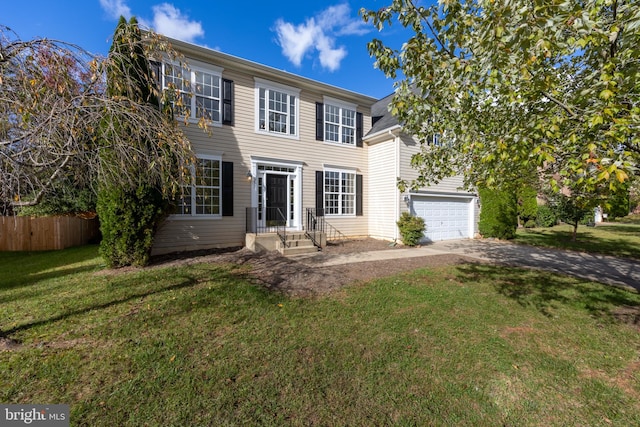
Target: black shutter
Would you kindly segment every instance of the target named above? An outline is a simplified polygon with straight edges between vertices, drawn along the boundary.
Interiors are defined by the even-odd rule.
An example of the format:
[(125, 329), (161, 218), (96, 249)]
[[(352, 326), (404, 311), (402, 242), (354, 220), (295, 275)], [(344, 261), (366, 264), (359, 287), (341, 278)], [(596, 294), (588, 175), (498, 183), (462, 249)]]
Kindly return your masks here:
[(363, 216), (363, 175), (356, 175), (356, 216)]
[(224, 124), (233, 126), (234, 122), (233, 111), (233, 81), (226, 79), (222, 79), (222, 123)]
[(363, 114), (358, 112), (356, 114), (356, 146), (359, 147), (363, 147)]
[(320, 141), (324, 140), (324, 108), (323, 103), (316, 102), (316, 140)]
[(222, 162), (222, 189), (221, 193), (222, 199), (222, 216), (233, 216), (233, 186), (234, 182), (233, 171), (233, 162)]
[(316, 196), (315, 194), (316, 200), (316, 216), (324, 216), (324, 176), (323, 171), (316, 171)]

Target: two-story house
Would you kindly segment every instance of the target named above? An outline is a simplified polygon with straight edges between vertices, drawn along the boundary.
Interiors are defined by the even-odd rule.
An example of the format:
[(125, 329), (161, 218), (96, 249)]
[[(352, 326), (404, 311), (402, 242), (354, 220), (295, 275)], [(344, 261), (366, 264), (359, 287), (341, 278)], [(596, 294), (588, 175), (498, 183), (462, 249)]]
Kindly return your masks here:
[[(318, 216), (346, 236), (369, 236), (393, 240), (399, 237), (395, 222), (403, 210), (410, 209), (416, 214), (427, 216), (428, 239), (472, 237), (475, 229), (475, 195), (458, 191), (455, 182), (436, 187), (424, 193), (400, 194), (396, 186), (397, 177), (411, 177), (409, 158), (416, 146), (386, 112), (386, 100), (380, 100), (192, 44), (172, 40), (173, 47), (184, 55), (189, 69), (167, 62), (158, 65), (160, 84), (165, 88), (172, 85), (183, 94), (182, 107), (176, 107), (176, 113), (195, 124), (183, 128), (198, 158), (194, 170), (196, 184), (185, 187), (176, 212), (169, 216), (156, 235), (153, 254), (189, 250), (243, 246), (248, 232), (273, 231), (270, 226), (279, 222), (289, 233), (302, 232), (309, 228), (309, 215)], [(456, 225), (456, 231), (431, 234), (431, 217), (435, 214), (443, 224), (454, 216), (467, 225)], [(205, 133), (195, 125), (202, 114), (211, 121), (211, 132)], [(373, 125), (372, 115), (379, 116)]]

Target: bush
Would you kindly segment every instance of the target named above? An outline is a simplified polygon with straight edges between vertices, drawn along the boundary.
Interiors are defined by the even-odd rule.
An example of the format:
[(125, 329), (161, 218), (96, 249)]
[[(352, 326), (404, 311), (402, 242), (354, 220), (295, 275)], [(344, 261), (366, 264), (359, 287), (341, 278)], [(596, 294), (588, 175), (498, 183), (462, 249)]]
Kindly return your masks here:
[(579, 224), (584, 225), (590, 225), (595, 223), (595, 214), (594, 210), (592, 210), (587, 213), (579, 220)]
[(608, 215), (608, 219), (613, 219), (627, 216), (631, 212), (630, 201), (630, 195), (628, 190), (620, 191), (611, 195), (607, 201), (605, 211)]
[(400, 218), (397, 222), (402, 238), (403, 243), (408, 246), (416, 246), (424, 235), (425, 227), (424, 219), (420, 217), (410, 215), (408, 212), (403, 212)]
[(533, 187), (529, 185), (524, 185), (517, 193), (517, 210), (520, 225), (526, 228), (534, 228), (538, 210), (537, 199), (537, 190)]
[(98, 196), (97, 210), (100, 221), (100, 228), (102, 236), (99, 252), (109, 267), (120, 267), (130, 265), (144, 266), (148, 263), (155, 233), (160, 223), (164, 218), (167, 211), (168, 205), (159, 191), (143, 184), (134, 190), (126, 190), (115, 186), (101, 189)]
[(536, 225), (539, 227), (552, 227), (556, 225), (558, 221), (558, 219), (554, 211), (550, 206), (546, 205), (539, 205), (538, 209), (536, 221)]
[(479, 194), (481, 202), (481, 207), (479, 223), (479, 232), (485, 237), (492, 237), (502, 239), (511, 239), (515, 237), (518, 221), (517, 199), (514, 193), (510, 191), (484, 188), (479, 190)]

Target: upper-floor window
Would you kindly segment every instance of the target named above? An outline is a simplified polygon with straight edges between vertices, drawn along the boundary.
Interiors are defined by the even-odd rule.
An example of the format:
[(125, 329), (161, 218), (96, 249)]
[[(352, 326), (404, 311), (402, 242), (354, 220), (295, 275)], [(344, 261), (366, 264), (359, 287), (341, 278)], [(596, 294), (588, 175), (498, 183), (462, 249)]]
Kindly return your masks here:
[(189, 68), (179, 65), (167, 63), (162, 63), (162, 89), (168, 93), (169, 101), (177, 115), (196, 120), (203, 119), (216, 123), (232, 124), (232, 116), (233, 82), (221, 77), (222, 69), (214, 66), (207, 68), (193, 67)]
[(316, 139), (322, 141), (345, 145), (362, 147), (363, 125), (363, 114), (356, 111), (357, 105), (344, 102), (328, 97), (324, 97), (324, 103), (316, 103)]
[(355, 145), (356, 123), (356, 113), (355, 108), (349, 108), (345, 106), (340, 106), (324, 103), (325, 115), (325, 131), (324, 135), (326, 141), (334, 142), (344, 144)]
[(293, 137), (297, 137), (299, 124), (298, 113), (298, 108), (299, 90), (269, 82), (256, 78), (257, 98), (257, 131), (288, 136)]

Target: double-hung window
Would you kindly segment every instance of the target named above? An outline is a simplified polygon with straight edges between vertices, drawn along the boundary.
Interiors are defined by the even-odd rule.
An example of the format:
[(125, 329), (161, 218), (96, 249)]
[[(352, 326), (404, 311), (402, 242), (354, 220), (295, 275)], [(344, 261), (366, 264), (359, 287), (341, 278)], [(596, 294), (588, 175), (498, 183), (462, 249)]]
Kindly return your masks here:
[(355, 108), (350, 108), (346, 106), (341, 106), (324, 103), (325, 110), (324, 114), (325, 118), (324, 122), (325, 126), (325, 141), (333, 142), (342, 144), (355, 145), (356, 125), (356, 113)]
[(257, 131), (272, 134), (294, 137), (298, 137), (298, 108), (299, 90), (287, 87), (260, 79), (256, 78), (257, 104)]
[(179, 65), (163, 63), (162, 79), (163, 90), (167, 92), (174, 111), (177, 115), (195, 120), (204, 119), (217, 124), (223, 122), (221, 107), (223, 100), (223, 86), (224, 81), (221, 77), (222, 69), (217, 67), (206, 68), (186, 68)]
[(325, 96), (322, 103), (316, 101), (316, 140), (347, 146), (351, 146), (362, 147), (363, 127), (363, 114), (357, 111), (357, 105), (328, 97)]
[(200, 157), (192, 168), (192, 183), (183, 187), (181, 196), (177, 199), (177, 214), (181, 215), (202, 216), (221, 216), (222, 164), (220, 158), (210, 157)]
[(353, 215), (357, 212), (355, 210), (356, 194), (356, 174), (352, 172), (335, 170), (324, 170), (324, 210), (327, 215)]

